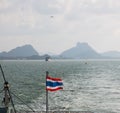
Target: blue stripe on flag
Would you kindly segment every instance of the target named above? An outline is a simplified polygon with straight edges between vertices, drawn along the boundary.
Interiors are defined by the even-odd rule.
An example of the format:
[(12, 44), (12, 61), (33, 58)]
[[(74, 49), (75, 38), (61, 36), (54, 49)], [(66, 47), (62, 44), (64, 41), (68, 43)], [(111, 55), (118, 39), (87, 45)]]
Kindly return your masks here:
[(50, 87), (62, 86), (64, 84), (61, 82), (54, 82), (48, 81), (47, 80), (46, 85)]

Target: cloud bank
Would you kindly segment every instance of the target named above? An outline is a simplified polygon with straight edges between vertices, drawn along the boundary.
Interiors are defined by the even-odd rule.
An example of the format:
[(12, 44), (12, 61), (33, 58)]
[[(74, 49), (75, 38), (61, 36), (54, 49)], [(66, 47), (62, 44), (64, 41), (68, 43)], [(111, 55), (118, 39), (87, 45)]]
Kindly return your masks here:
[(59, 53), (68, 48), (73, 46), (78, 42), (87, 42), (92, 46), (99, 52), (101, 52), (112, 49), (113, 50), (120, 50), (120, 44), (119, 46), (120, 38), (120, 0), (1, 0), (0, 3), (0, 40), (1, 38), (0, 47), (0, 51), (4, 50), (8, 50), (12, 48), (20, 45), (29, 43), (33, 45), (39, 52), (45, 52), (49, 51), (57, 53)]

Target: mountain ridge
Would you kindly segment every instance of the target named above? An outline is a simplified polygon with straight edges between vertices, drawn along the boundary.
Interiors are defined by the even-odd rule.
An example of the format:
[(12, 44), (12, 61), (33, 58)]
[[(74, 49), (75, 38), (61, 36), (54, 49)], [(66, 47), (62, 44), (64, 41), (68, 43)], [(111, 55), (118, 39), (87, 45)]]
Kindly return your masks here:
[(120, 58), (120, 51), (108, 51), (101, 54), (101, 55), (106, 57), (119, 58)]
[[(45, 54), (40, 56), (38, 52), (34, 49), (32, 45), (28, 44), (14, 48), (7, 52), (4, 51), (0, 53), (0, 59), (25, 59), (23, 58), (28, 59), (42, 59), (46, 57), (47, 56), (58, 59), (102, 59), (106, 58), (111, 59), (109, 58), (113, 59), (118, 58), (116, 59), (120, 58), (120, 52), (118, 51), (108, 51), (103, 53), (99, 53), (94, 50), (89, 44), (84, 42), (82, 43), (78, 42), (76, 45), (76, 46), (70, 48), (64, 51), (58, 55), (53, 55)], [(50, 51), (49, 53), (51, 53)]]
[(39, 55), (39, 53), (34, 49), (32, 45), (28, 44), (22, 46), (20, 46), (13, 49), (7, 52), (5, 52), (5, 51), (0, 53), (0, 56), (5, 57), (26, 57), (34, 55)]
[(64, 51), (59, 55), (66, 58), (76, 58), (80, 59), (83, 58), (81, 59), (86, 58), (99, 58), (102, 56), (100, 54), (96, 52), (93, 48), (88, 45), (88, 43), (82, 43), (78, 42), (76, 45), (76, 46)]

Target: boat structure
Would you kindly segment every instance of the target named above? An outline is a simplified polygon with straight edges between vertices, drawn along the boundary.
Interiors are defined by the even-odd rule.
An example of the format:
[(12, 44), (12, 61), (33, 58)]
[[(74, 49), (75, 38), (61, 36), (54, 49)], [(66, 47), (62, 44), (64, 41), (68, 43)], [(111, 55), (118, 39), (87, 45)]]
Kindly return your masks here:
[[(0, 68), (4, 81), (3, 89), (0, 91), (0, 93), (4, 93), (4, 98), (3, 96), (2, 105), (4, 106), (0, 107), (0, 113), (16, 113), (16, 112), (13, 101), (9, 87), (9, 84), (7, 80), (6, 82), (6, 79), (1, 65), (0, 64)], [(9, 106), (10, 102), (11, 102), (13, 109), (9, 109)]]
[(10, 86), (8, 82), (5, 77), (4, 72), (0, 63), (0, 70), (2, 74), (3, 80), (4, 80), (3, 89), (1, 90), (0, 88), (0, 93), (3, 93), (4, 96), (2, 100), (2, 106), (0, 108), (0, 113), (29, 113), (27, 112), (22, 112), (24, 111), (20, 112), (17, 112), (17, 109), (16, 111), (12, 96), (13, 95), (20, 101), (30, 109), (30, 113), (35, 113), (35, 111), (21, 99), (16, 95), (12, 92), (10, 90)]

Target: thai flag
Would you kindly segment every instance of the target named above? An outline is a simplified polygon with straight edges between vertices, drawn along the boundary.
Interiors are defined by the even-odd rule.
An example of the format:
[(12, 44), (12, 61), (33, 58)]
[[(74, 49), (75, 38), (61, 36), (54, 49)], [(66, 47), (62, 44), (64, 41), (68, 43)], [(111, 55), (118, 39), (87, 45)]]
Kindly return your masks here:
[(58, 78), (55, 78), (48, 76), (46, 78), (46, 90), (51, 91), (56, 91), (62, 89), (63, 89), (63, 84), (62, 79)]

